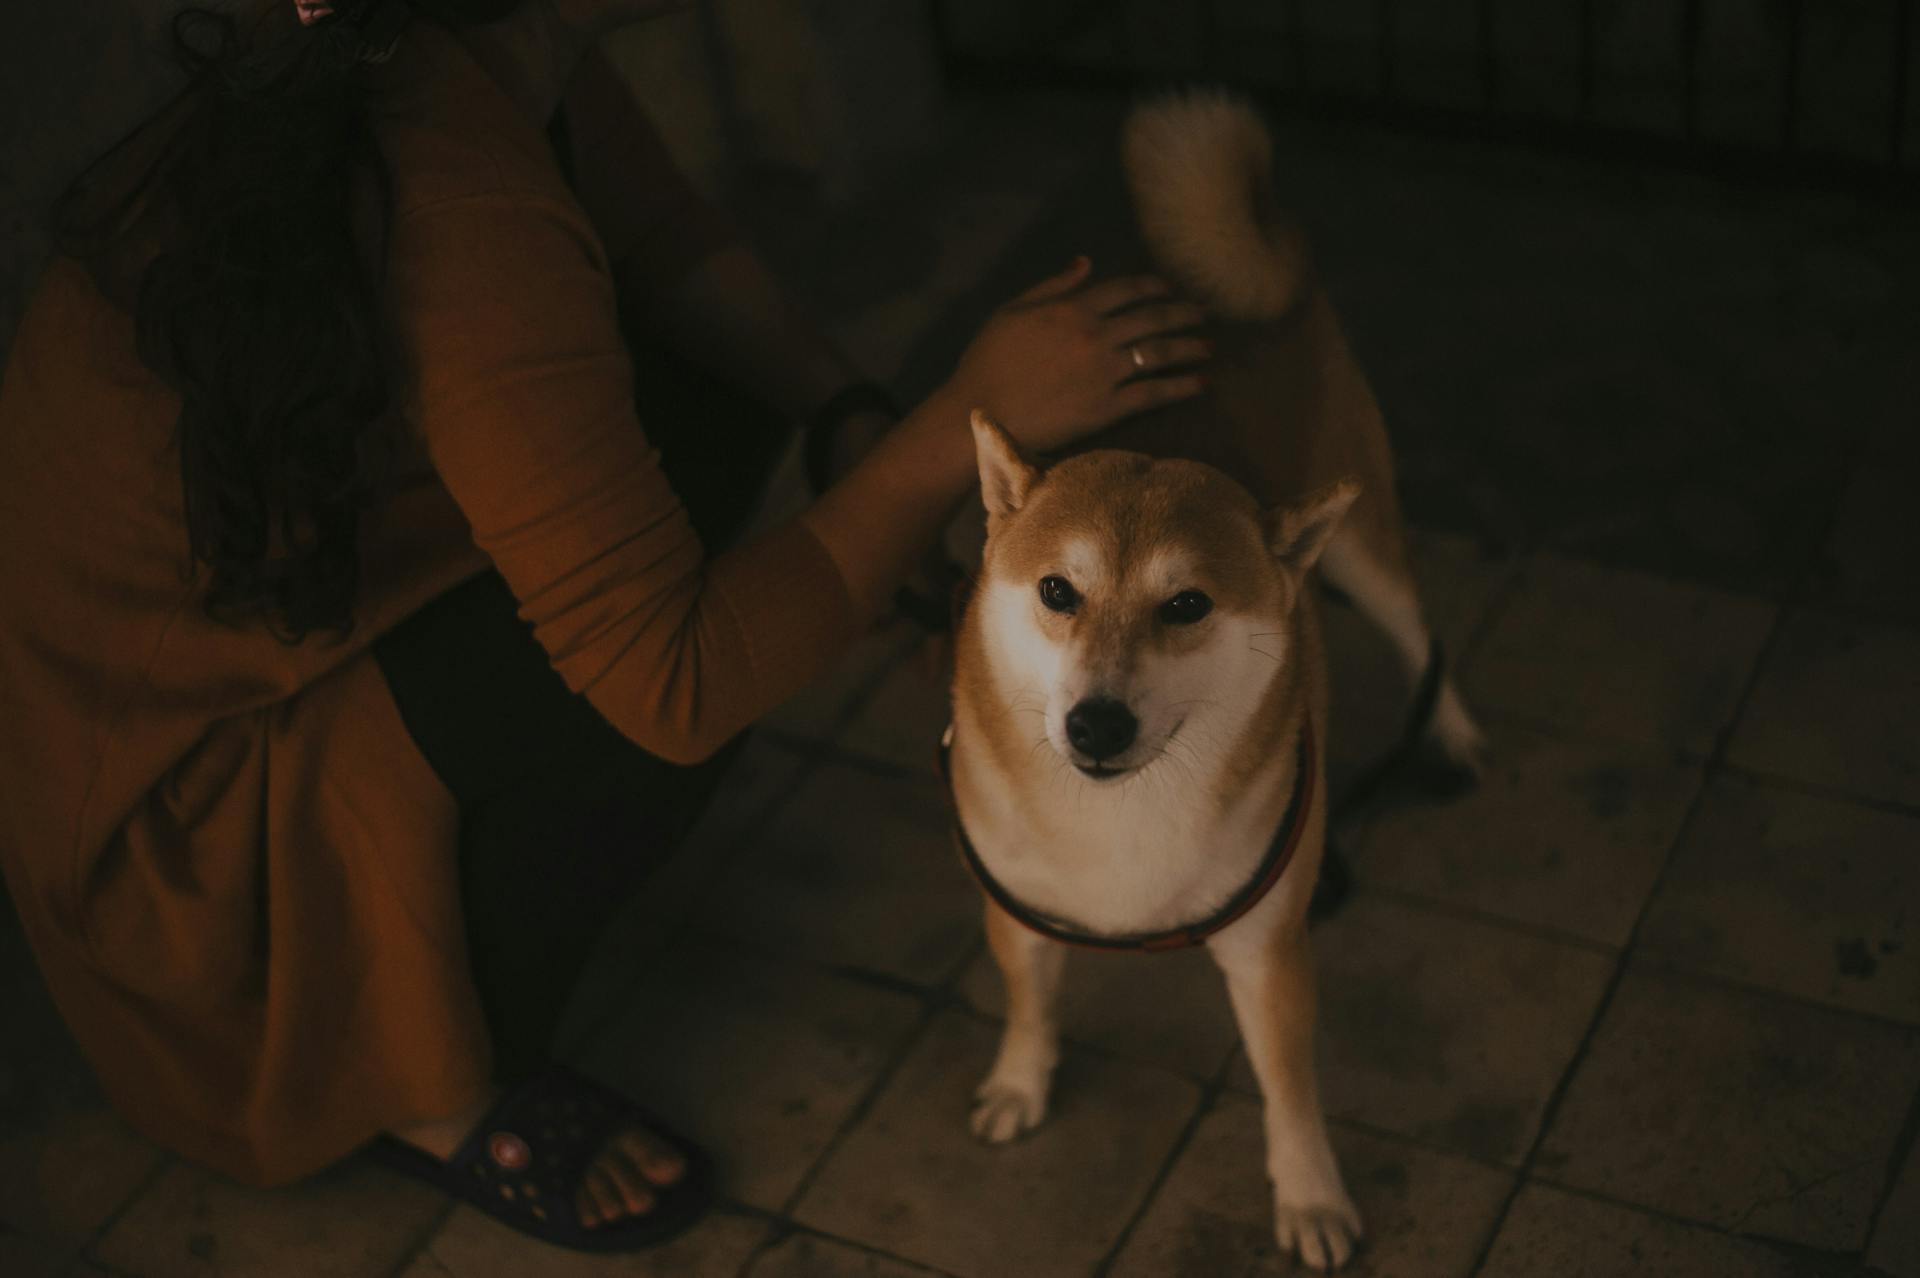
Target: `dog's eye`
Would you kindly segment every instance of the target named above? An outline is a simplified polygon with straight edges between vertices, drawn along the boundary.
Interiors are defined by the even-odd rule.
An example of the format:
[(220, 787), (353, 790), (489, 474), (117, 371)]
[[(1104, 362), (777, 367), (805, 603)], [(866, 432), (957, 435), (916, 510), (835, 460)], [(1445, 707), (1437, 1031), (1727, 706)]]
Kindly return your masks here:
[(1195, 590), (1184, 590), (1160, 605), (1159, 616), (1164, 623), (1174, 625), (1192, 624), (1202, 619), (1211, 611), (1212, 601), (1206, 594)]
[(1070, 582), (1059, 576), (1049, 576), (1042, 579), (1039, 584), (1039, 594), (1044, 605), (1052, 611), (1065, 613), (1072, 611), (1080, 601), (1080, 596)]

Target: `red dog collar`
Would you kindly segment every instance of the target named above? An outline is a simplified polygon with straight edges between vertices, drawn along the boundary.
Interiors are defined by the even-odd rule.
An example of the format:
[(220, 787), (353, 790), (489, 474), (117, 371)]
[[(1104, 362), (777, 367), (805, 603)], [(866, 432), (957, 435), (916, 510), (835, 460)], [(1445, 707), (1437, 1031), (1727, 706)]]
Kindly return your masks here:
[[(1210, 916), (1195, 923), (1155, 932), (1115, 935), (1091, 932), (1027, 906), (1012, 896), (988, 871), (971, 842), (955, 809), (955, 840), (965, 862), (984, 892), (1003, 910), (1026, 928), (1059, 943), (1102, 950), (1162, 951), (1195, 946), (1239, 919), (1257, 905), (1280, 879), (1291, 860), (1306, 824), (1315, 781), (1317, 755), (1310, 717), (1303, 717), (1294, 787), (1281, 823), (1252, 879)], [(939, 768), (951, 791), (950, 755), (951, 727), (940, 744)]]

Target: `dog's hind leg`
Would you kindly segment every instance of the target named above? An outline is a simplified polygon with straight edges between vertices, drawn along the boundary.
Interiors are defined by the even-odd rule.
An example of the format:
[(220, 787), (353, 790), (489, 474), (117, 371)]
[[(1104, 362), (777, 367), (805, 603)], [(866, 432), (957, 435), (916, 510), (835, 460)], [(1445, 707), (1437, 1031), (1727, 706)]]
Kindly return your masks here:
[(1263, 1096), (1267, 1165), (1274, 1191), (1276, 1238), (1282, 1250), (1297, 1252), (1304, 1263), (1316, 1269), (1339, 1268), (1350, 1258), (1363, 1230), (1359, 1213), (1345, 1189), (1330, 1144), (1317, 1090), (1313, 1046), (1316, 1003), (1310, 948), (1304, 926), (1278, 937), (1225, 931), (1208, 944), (1225, 976), (1245, 1050)]
[(1066, 948), (1022, 926), (989, 899), (985, 905), (987, 939), (1004, 981), (1007, 999), (1005, 1028), (993, 1068), (977, 1089), (970, 1124), (975, 1135), (990, 1143), (1002, 1143), (1038, 1125), (1045, 1116), (1052, 1073), (1058, 1059), (1058, 1029), (1055, 1010)]
[[(1411, 574), (1406, 568), (1403, 555), (1382, 555), (1369, 548), (1362, 530), (1345, 526), (1335, 535), (1319, 562), (1327, 581), (1347, 597), (1357, 609), (1387, 635), (1407, 674), (1410, 688), (1418, 688), (1433, 654), (1433, 645)], [(1462, 785), (1469, 784), (1481, 773), (1484, 738), (1463, 703), (1450, 673), (1444, 673), (1427, 730), (1427, 740), (1438, 752), (1440, 765)]]

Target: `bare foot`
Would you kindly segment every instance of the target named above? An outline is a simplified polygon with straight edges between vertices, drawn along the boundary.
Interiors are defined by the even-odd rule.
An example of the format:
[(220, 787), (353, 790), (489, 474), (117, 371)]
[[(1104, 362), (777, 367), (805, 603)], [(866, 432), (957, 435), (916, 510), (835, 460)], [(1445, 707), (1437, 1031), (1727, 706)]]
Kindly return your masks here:
[[(583, 1225), (590, 1228), (650, 1212), (656, 1203), (655, 1190), (675, 1184), (686, 1172), (685, 1158), (672, 1146), (643, 1129), (635, 1126), (615, 1134), (588, 1168), (576, 1197), (576, 1212)], [(496, 1093), (462, 1113), (390, 1130), (389, 1135), (444, 1161), (451, 1157), (499, 1098)]]

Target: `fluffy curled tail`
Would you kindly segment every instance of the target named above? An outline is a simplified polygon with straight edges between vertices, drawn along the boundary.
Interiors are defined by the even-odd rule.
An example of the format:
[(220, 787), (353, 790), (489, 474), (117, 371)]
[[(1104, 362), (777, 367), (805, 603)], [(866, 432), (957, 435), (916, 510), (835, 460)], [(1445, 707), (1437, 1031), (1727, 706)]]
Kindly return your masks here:
[(1272, 182), (1272, 142), (1265, 124), (1246, 102), (1218, 91), (1170, 95), (1135, 107), (1123, 129), (1123, 160), (1146, 245), (1162, 270), (1209, 302), (1224, 317), (1249, 320), (1277, 317), (1291, 308), (1304, 274), (1301, 237), (1280, 219)]

